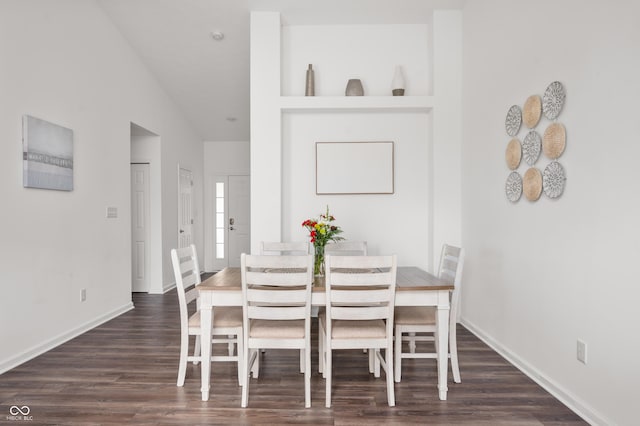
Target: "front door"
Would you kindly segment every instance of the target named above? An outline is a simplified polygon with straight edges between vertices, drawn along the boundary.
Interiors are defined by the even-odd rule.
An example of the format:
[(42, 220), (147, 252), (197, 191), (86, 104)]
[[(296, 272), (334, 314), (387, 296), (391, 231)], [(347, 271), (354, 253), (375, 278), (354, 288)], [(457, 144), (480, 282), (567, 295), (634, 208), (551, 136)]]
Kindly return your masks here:
[(250, 253), (250, 183), (249, 176), (229, 176), (228, 222), (229, 236), (228, 256), (229, 266), (236, 267), (240, 267), (240, 255), (243, 253)]

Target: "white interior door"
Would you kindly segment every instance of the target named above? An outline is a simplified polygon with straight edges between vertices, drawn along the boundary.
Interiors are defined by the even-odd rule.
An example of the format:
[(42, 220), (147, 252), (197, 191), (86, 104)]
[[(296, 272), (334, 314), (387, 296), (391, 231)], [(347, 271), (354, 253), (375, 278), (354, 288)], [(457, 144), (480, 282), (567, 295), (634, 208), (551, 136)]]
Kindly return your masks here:
[(149, 292), (150, 288), (150, 277), (149, 273), (150, 255), (149, 250), (150, 228), (150, 203), (149, 164), (131, 164), (131, 231), (132, 239), (131, 243), (132, 263), (132, 292)]
[(179, 191), (178, 214), (178, 248), (188, 247), (193, 241), (192, 235), (193, 221), (192, 197), (193, 183), (193, 176), (191, 171), (186, 169), (180, 168), (179, 171)]
[(229, 176), (228, 191), (228, 265), (234, 267), (240, 267), (240, 257), (241, 253), (250, 253), (250, 183), (249, 176)]

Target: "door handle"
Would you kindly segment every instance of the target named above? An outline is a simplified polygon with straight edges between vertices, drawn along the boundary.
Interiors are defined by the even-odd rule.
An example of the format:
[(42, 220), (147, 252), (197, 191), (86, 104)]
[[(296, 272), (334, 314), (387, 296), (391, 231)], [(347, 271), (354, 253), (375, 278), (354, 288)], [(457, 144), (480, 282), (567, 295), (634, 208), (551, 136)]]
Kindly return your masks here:
[(231, 231), (235, 229), (233, 226), (230, 226), (230, 229)]
[(185, 230), (181, 229), (180, 228), (179, 233), (183, 234), (181, 233), (184, 233), (184, 231)]

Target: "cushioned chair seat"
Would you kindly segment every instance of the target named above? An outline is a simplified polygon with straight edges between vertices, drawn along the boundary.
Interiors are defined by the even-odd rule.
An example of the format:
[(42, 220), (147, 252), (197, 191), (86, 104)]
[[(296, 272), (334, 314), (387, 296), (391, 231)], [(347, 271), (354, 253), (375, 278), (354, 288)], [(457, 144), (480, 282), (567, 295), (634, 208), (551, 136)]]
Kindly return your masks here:
[(305, 337), (305, 320), (254, 320), (251, 320), (251, 322), (249, 333), (249, 337), (254, 338), (267, 338), (272, 339), (293, 338), (297, 339)]
[[(213, 316), (214, 318), (213, 327), (234, 327), (242, 325), (242, 308), (238, 307), (222, 307), (220, 308), (215, 308)], [(200, 316), (200, 312), (198, 311), (189, 318), (189, 327), (194, 328), (199, 328), (201, 324)]]
[(426, 307), (395, 307), (395, 317), (394, 319), (396, 324), (415, 324), (428, 325), (435, 324), (436, 312), (436, 307), (430, 306)]
[[(386, 338), (386, 323), (382, 320), (332, 320), (332, 338), (335, 339), (366, 338)], [(326, 315), (320, 315), (319, 319), (326, 330)]]

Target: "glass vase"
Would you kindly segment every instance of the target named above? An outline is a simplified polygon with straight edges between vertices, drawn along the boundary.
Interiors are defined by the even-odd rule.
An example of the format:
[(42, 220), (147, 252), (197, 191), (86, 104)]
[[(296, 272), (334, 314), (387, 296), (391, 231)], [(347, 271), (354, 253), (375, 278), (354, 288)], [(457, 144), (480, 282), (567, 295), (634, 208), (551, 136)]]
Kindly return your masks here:
[(315, 248), (314, 271), (314, 276), (322, 277), (325, 273), (324, 254), (324, 245), (316, 245)]

